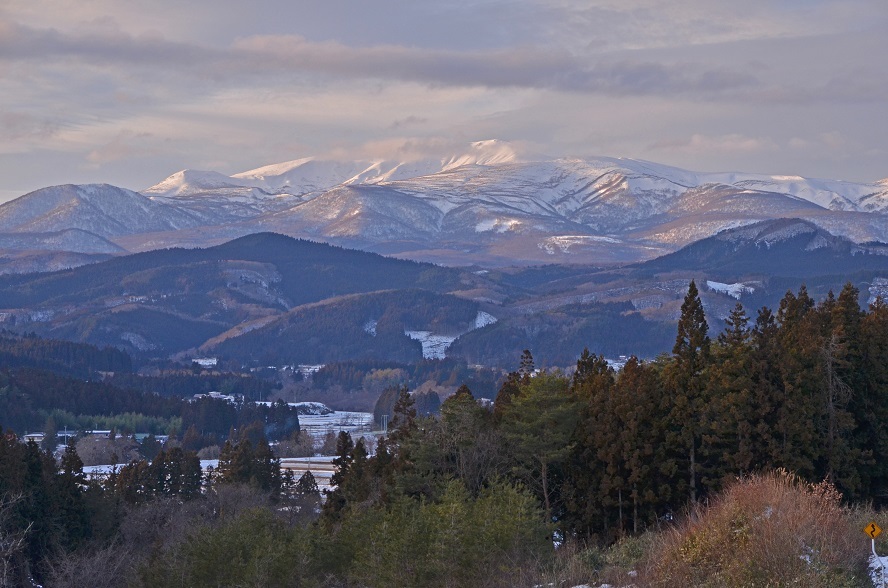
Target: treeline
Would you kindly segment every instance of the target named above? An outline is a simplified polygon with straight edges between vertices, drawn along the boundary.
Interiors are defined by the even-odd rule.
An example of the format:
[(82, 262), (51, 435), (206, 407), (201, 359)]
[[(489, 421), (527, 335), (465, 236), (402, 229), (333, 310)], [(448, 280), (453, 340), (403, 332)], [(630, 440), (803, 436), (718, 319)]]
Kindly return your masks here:
[(673, 352), (648, 363), (632, 357), (618, 374), (601, 357), (585, 351), (571, 377), (555, 372), (534, 373), (532, 356), (526, 351), (521, 367), (501, 385), (492, 412), (480, 407), (466, 387), (441, 405), (441, 416), (404, 429), (395, 415), (392, 447), (381, 443), (375, 455), (353, 473), (346, 467), (338, 491), (343, 513), (358, 505), (388, 508), (388, 497), (404, 495), (434, 503), (452, 480), (459, 480), (472, 495), (500, 479), (531, 489), (546, 515), (563, 536), (608, 542), (627, 534), (638, 533), (719, 491), (726, 482), (748, 473), (784, 468), (812, 481), (829, 480), (848, 500), (882, 502), (888, 478), (888, 325), (888, 307), (880, 299), (865, 312), (858, 304), (859, 293), (852, 285), (816, 304), (803, 288), (785, 295), (776, 313), (762, 307), (751, 320), (738, 303), (725, 329), (713, 341), (695, 284), (691, 284), (683, 305)]
[(241, 396), (248, 400), (265, 400), (273, 390), (280, 388), (280, 384), (275, 384), (270, 381), (242, 374), (226, 373), (184, 373), (181, 369), (174, 373), (166, 373), (157, 376), (139, 375), (128, 373), (117, 373), (104, 380), (120, 388), (138, 390), (145, 393), (151, 393), (166, 397), (187, 398), (199, 393), (205, 394), (215, 390), (226, 395)]
[(447, 358), (445, 359), (425, 359), (411, 364), (388, 361), (364, 360), (339, 361), (326, 364), (311, 376), (313, 387), (320, 389), (328, 389), (334, 386), (340, 386), (347, 391), (360, 389), (365, 386), (366, 378), (382, 371), (391, 372), (399, 369), (405, 379), (394, 383), (396, 385), (407, 385), (415, 388), (430, 380), (442, 386), (468, 385), (476, 396), (493, 399), (496, 394), (498, 381), (501, 377), (499, 370), (470, 367), (461, 359)]
[(538, 363), (549, 366), (569, 366), (576, 358), (577, 349), (588, 347), (608, 357), (633, 354), (645, 357), (653, 357), (669, 347), (675, 326), (665, 322), (646, 320), (630, 302), (576, 304), (523, 316), (505, 317), (497, 323), (461, 336), (448, 350), (448, 355), (462, 358), (469, 363), (496, 366), (510, 366), (523, 349), (534, 350)]
[[(261, 497), (261, 504), (275, 504), (280, 509), (315, 509), (320, 502), (319, 490), (310, 473), (295, 483), (291, 475), (282, 475), (280, 465), (263, 436), (254, 444), (245, 432), (232, 442), (226, 442), (217, 469), (205, 475), (195, 453), (178, 447), (162, 450), (150, 460), (136, 460), (100, 479), (88, 479), (83, 472), (83, 464), (73, 446), (68, 446), (58, 464), (50, 451), (40, 449), (34, 442), (22, 443), (12, 432), (0, 430), (0, 586), (57, 585), (117, 586), (132, 582), (136, 579), (120, 572), (122, 567), (141, 563), (161, 542), (143, 541), (159, 526), (168, 528), (171, 521), (165, 521), (162, 513), (171, 509), (193, 522), (197, 512), (201, 518), (213, 516), (205, 511), (224, 509), (228, 487), (243, 487), (253, 493), (242, 494), (233, 500)], [(83, 567), (97, 554), (116, 559), (108, 566)], [(191, 505), (196, 501), (210, 504)], [(156, 503), (160, 508), (146, 506)]]
[(242, 428), (257, 421), (263, 424), (265, 435), (271, 439), (283, 438), (299, 431), (298, 410), (283, 403), (261, 404), (250, 402), (233, 403), (211, 398), (192, 400), (166, 397), (127, 388), (120, 388), (104, 382), (89, 382), (34, 369), (0, 370), (0, 414), (4, 426), (21, 434), (43, 429), (51, 416), (57, 429), (66, 427), (70, 430), (107, 427), (111, 428), (129, 423), (158, 423), (160, 418), (182, 425), (180, 430), (152, 431), (129, 430), (128, 433), (143, 432), (183, 434), (192, 427), (205, 441), (205, 445), (217, 444), (227, 439), (231, 430)]
[(132, 360), (124, 351), (111, 347), (99, 348), (92, 345), (52, 339), (46, 339), (33, 335), (18, 335), (5, 331), (0, 333), (0, 365), (8, 368), (31, 367), (81, 378), (89, 378), (100, 372), (113, 372), (132, 373)]

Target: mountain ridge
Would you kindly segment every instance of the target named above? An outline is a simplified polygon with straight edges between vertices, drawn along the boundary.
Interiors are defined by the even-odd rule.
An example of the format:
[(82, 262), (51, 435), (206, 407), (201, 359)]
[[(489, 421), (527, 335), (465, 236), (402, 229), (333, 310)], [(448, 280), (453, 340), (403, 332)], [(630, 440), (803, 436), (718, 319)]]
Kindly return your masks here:
[(651, 259), (726, 229), (776, 218), (801, 218), (855, 242), (888, 241), (888, 180), (870, 183), (734, 172), (700, 173), (644, 160), (606, 157), (549, 159), (527, 154), (506, 141), (481, 141), (452, 156), (400, 161), (372, 160), (339, 161), (308, 157), (228, 175), (184, 169), (140, 193), (104, 185), (62, 186), (42, 189), (0, 206), (0, 232), (56, 232), (74, 228), (88, 231), (132, 252), (159, 247), (207, 245), (239, 235), (270, 231), (442, 264), (630, 263)]

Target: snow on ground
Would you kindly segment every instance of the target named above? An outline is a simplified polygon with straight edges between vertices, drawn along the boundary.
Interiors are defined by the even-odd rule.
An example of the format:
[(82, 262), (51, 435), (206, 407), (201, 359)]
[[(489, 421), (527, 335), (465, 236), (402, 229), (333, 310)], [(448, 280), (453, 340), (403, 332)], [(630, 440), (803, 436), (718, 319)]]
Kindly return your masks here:
[(126, 462), (121, 464), (109, 464), (89, 466), (85, 466), (82, 468), (85, 475), (90, 479), (100, 477), (108, 476), (114, 469), (119, 470), (126, 465), (129, 465)]
[(405, 334), (412, 339), (419, 341), (422, 346), (422, 354), (424, 359), (444, 359), (447, 348), (456, 340), (457, 336), (436, 335), (429, 331), (405, 331)]
[(870, 571), (870, 576), (874, 587), (882, 588), (888, 585), (888, 556), (871, 556), (869, 565)]
[(320, 490), (323, 491), (331, 488), (330, 480), (335, 470), (335, 467), (332, 462), (336, 456), (313, 456), (315, 457), (295, 458), (285, 458), (281, 459), (281, 468), (292, 472), (295, 480), (297, 480), (307, 471), (311, 471)]
[(362, 412), (335, 411), (328, 414), (316, 415), (299, 415), (300, 429), (307, 432), (317, 439), (326, 435), (327, 431), (332, 431), (336, 433), (343, 431), (349, 432), (354, 437), (363, 433), (370, 432), (373, 428), (373, 414)]
[(479, 310), (474, 323), (474, 329), (478, 329), (496, 323), (497, 321), (496, 317), (493, 316), (488, 313)]
[(743, 293), (752, 293), (755, 289), (742, 283), (726, 284), (713, 281), (707, 281), (706, 283), (708, 288), (721, 293), (726, 294), (739, 300)]
[[(430, 331), (414, 330), (405, 330), (405, 335), (421, 343), (423, 358), (428, 359), (444, 359), (445, 357), (447, 348), (460, 336), (464, 333), (455, 336), (436, 334)], [(487, 326), (496, 323), (498, 319), (492, 315), (483, 311), (479, 311), (471, 327), (467, 332)]]
[(370, 319), (363, 326), (363, 331), (375, 337), (377, 334), (376, 328), (379, 321)]

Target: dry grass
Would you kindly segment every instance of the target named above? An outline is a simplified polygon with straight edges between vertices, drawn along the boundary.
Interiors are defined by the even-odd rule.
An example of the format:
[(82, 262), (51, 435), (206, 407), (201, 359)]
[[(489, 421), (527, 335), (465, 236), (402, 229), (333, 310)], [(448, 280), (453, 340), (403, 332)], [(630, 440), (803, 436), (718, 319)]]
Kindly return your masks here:
[(664, 532), (640, 571), (639, 584), (644, 586), (681, 587), (732, 587), (785, 586), (834, 587), (867, 585), (865, 570), (868, 544), (851, 511), (841, 505), (841, 496), (831, 484), (810, 485), (784, 470), (739, 480), (727, 489), (709, 505), (696, 508), (683, 524)]

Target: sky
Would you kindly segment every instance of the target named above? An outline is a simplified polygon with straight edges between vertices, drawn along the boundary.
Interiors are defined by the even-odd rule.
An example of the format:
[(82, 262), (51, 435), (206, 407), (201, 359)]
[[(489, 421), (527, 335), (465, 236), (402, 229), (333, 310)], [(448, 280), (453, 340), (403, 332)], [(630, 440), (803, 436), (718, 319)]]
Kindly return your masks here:
[(230, 173), (309, 156), (340, 159), (411, 159), (454, 155), (476, 140), (497, 139), (512, 142), (526, 152), (555, 157), (635, 157), (697, 171), (737, 171), (871, 182), (888, 177), (888, 1), (879, 0), (451, 0), (442, 3), (419, 0), (151, 0), (0, 0), (0, 202), (45, 186), (67, 183), (108, 183), (140, 191), (184, 168)]

